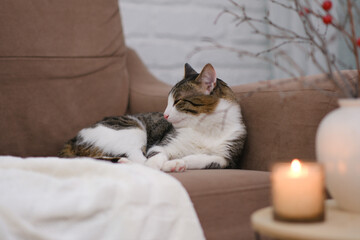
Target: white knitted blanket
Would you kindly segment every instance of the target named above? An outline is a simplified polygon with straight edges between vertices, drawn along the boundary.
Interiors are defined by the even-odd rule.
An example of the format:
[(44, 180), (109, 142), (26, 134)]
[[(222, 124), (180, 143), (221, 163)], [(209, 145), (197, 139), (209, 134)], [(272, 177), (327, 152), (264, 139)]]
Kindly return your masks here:
[(109, 239), (124, 240), (135, 240), (139, 239), (150, 240), (178, 240), (204, 239), (203, 232), (187, 192), (176, 179), (164, 173), (136, 164), (115, 164), (83, 158), (73, 159), (45, 158), (22, 158), (3, 156), (0, 159), (0, 239), (61, 240), (105, 240)]

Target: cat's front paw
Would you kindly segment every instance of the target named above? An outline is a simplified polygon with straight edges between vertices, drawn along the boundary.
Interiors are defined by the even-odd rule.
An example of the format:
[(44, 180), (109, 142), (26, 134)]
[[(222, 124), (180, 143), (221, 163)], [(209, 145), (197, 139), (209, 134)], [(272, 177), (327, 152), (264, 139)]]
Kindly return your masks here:
[(156, 169), (161, 170), (164, 163), (168, 161), (167, 157), (164, 155), (160, 153), (148, 159), (145, 163), (145, 165), (154, 169)]
[(122, 157), (116, 162), (119, 163), (124, 164), (128, 164), (132, 163), (128, 158)]
[(180, 159), (173, 159), (175, 160), (171, 160), (164, 163), (161, 169), (162, 171), (169, 172), (184, 172), (186, 169), (186, 164), (184, 160)]

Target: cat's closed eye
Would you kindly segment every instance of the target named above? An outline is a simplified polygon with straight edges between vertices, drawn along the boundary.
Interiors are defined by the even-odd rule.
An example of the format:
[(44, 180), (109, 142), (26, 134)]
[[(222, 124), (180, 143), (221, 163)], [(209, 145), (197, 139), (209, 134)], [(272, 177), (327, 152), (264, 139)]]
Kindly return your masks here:
[(193, 98), (191, 99), (187, 100), (189, 99), (183, 100), (186, 102), (191, 104), (192, 106), (197, 107), (204, 106), (205, 104), (201, 101), (202, 100), (197, 98)]
[(175, 100), (173, 106), (177, 105), (181, 100), (182, 102), (182, 99), (177, 99), (179, 100)]

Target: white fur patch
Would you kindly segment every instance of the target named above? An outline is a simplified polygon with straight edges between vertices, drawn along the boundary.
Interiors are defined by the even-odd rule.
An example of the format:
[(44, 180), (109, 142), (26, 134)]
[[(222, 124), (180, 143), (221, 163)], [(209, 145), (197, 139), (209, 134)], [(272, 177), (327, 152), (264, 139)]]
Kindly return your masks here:
[[(187, 127), (184, 127), (180, 124), (173, 124), (177, 131), (177, 136), (168, 145), (164, 146), (164, 150), (170, 159), (180, 159), (186, 156), (194, 154), (205, 154), (219, 156), (224, 158), (228, 156), (229, 152), (227, 148), (229, 142), (237, 139), (242, 135), (246, 133), (245, 127), (241, 124), (241, 116), (240, 107), (236, 104), (227, 100), (221, 99), (214, 112), (210, 114), (191, 115), (177, 112), (175, 108), (168, 105), (167, 110), (170, 118), (177, 119), (181, 113), (181, 117), (188, 116), (183, 121)], [(171, 105), (173, 101), (171, 94), (168, 101)]]
[(93, 128), (88, 128), (81, 130), (79, 134), (83, 141), (82, 143), (89, 143), (101, 149), (106, 153), (114, 155), (119, 155), (124, 153), (128, 154), (128, 159), (135, 162), (144, 163), (146, 159), (141, 150), (144, 145), (146, 145), (147, 139), (146, 132), (138, 128), (132, 128), (128, 129), (116, 130), (109, 128), (99, 124)]
[(167, 107), (166, 108), (164, 112), (164, 115), (168, 115), (169, 116), (168, 121), (171, 122), (172, 117), (173, 119), (173, 114), (172, 114), (175, 108), (174, 105), (174, 98), (172, 93), (170, 93), (168, 97)]

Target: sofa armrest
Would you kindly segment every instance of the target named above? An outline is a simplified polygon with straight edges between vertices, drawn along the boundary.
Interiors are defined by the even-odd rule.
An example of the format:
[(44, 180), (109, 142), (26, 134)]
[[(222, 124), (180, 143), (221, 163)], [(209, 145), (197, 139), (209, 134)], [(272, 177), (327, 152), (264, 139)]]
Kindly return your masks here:
[[(265, 82), (260, 82), (237, 86), (232, 87), (241, 104), (243, 117), (248, 131), (248, 135), (240, 165), (243, 169), (262, 170), (269, 170), (272, 164), (279, 161), (290, 161), (295, 158), (299, 158), (306, 160), (315, 161), (316, 157), (315, 152), (315, 139), (318, 126), (320, 122), (326, 114), (336, 108), (339, 95), (336, 89), (324, 74), (304, 77), (302, 80), (286, 79), (273, 80)], [(341, 72), (350, 79), (356, 77), (356, 71), (347, 71)]]
[(128, 112), (132, 114), (142, 112), (162, 112), (166, 107), (168, 94), (171, 88), (171, 86), (156, 79), (148, 70), (135, 51), (131, 49), (128, 49), (127, 56), (127, 66), (130, 82), (130, 94), (129, 99)]

